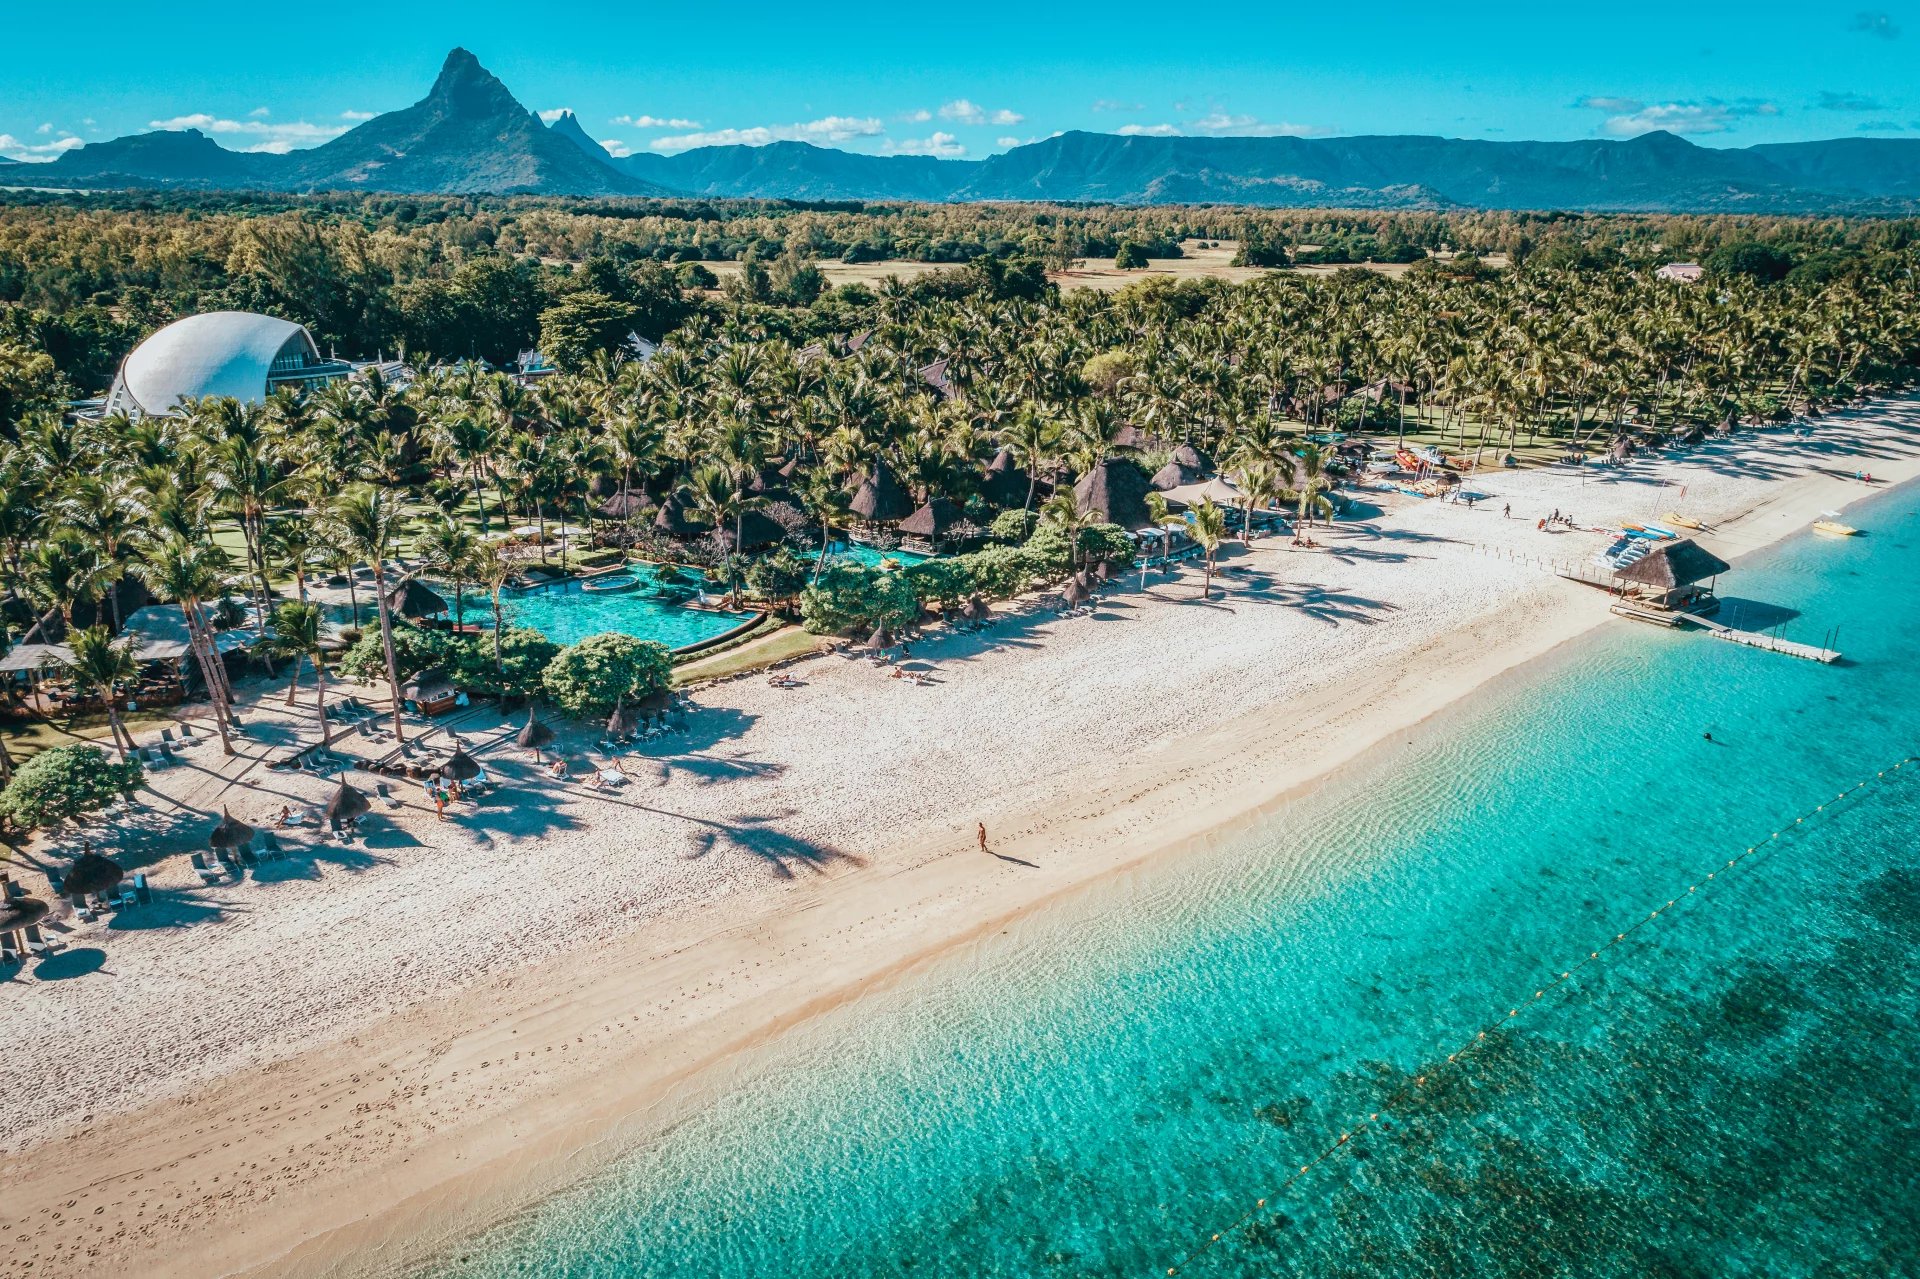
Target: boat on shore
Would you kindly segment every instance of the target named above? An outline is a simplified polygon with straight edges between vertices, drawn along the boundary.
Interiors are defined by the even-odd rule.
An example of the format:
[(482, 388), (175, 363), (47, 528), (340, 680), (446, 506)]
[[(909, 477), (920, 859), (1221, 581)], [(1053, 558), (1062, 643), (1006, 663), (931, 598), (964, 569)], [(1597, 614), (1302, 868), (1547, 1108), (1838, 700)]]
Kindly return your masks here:
[(1697, 519), (1670, 511), (1661, 516), (1664, 521), (1679, 528), (1698, 531), (1704, 528), (1704, 524)]
[(1814, 531), (1831, 536), (1848, 537), (1856, 535), (1859, 530), (1837, 519), (1838, 512), (1830, 511), (1823, 513), (1823, 518), (1814, 522), (1812, 526)]

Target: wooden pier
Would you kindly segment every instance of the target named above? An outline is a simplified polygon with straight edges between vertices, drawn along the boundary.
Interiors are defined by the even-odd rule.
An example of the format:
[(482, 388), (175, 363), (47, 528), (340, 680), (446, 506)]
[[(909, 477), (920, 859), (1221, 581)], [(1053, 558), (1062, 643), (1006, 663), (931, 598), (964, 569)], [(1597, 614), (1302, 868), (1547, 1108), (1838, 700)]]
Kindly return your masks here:
[(1681, 620), (1702, 627), (1714, 638), (1830, 665), (1840, 658), (1841, 654), (1835, 649), (1788, 640), (1764, 633), (1738, 630), (1708, 618), (1692, 614), (1677, 614)]

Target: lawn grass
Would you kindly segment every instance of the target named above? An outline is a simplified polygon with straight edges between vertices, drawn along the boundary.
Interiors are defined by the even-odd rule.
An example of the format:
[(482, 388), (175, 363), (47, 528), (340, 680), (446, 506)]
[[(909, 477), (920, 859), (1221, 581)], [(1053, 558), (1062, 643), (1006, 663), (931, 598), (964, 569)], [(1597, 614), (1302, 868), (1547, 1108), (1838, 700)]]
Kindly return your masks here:
[[(27, 721), (9, 724), (0, 730), (0, 736), (10, 757), (17, 766), (44, 750), (59, 746), (93, 742), (109, 749), (110, 724), (104, 714), (78, 716), (70, 725), (56, 721)], [(137, 737), (146, 731), (174, 723), (173, 717), (163, 712), (142, 711), (122, 714), (121, 719), (124, 726)]]
[(787, 625), (772, 633), (711, 657), (697, 660), (676, 668), (674, 676), (677, 685), (719, 678), (744, 672), (762, 669), (784, 660), (816, 651), (820, 638), (797, 626)]

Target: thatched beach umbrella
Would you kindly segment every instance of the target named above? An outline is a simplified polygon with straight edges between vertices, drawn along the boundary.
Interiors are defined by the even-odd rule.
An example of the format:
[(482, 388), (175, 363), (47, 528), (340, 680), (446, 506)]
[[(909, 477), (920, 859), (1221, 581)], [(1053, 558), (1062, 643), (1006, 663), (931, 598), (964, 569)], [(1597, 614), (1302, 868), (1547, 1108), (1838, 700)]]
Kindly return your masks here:
[(1111, 561), (1103, 558), (1094, 565), (1093, 574), (1101, 584), (1108, 582), (1113, 574), (1113, 566)]
[(240, 848), (250, 843), (255, 835), (254, 828), (244, 822), (232, 817), (229, 811), (224, 808), (222, 819), (209, 835), (209, 846), (215, 850)]
[(47, 902), (31, 897), (18, 897), (0, 904), (0, 933), (6, 933), (40, 923), (49, 913), (51, 908)]
[(448, 607), (446, 601), (435, 592), (413, 577), (406, 577), (389, 589), (387, 600), (389, 610), (400, 616), (410, 618), (423, 618), (447, 613)]
[(632, 735), (637, 725), (636, 717), (632, 711), (628, 709), (623, 697), (617, 700), (615, 708), (609, 715), (606, 725), (606, 731), (609, 737), (618, 738)]
[(477, 776), (481, 770), (477, 761), (460, 746), (443, 766), (442, 771), (450, 778), (456, 781), (467, 781)]
[(892, 646), (894, 640), (886, 624), (882, 622), (875, 627), (869, 640), (869, 647), (876, 650), (883, 650)]
[(337, 830), (341, 825), (358, 819), (370, 811), (370, 803), (364, 794), (343, 780), (324, 808), (324, 817), (332, 828)]
[(1063, 597), (1068, 607), (1076, 607), (1088, 598), (1088, 591), (1077, 576), (1068, 580), (1063, 591)]
[(962, 611), (963, 616), (969, 620), (978, 621), (983, 621), (989, 616), (990, 612), (989, 608), (981, 596), (976, 594), (970, 597)]
[(125, 876), (122, 868), (105, 856), (87, 850), (77, 859), (63, 881), (63, 891), (71, 897), (78, 898), (90, 894), (107, 892), (119, 884)]
[(649, 692), (639, 701), (639, 708), (646, 713), (663, 713), (672, 707), (673, 696), (670, 691), (662, 689)]
[(540, 756), (540, 748), (552, 741), (555, 734), (549, 728), (538, 720), (535, 712), (530, 708), (527, 722), (515, 737), (516, 746), (533, 751), (537, 763)]

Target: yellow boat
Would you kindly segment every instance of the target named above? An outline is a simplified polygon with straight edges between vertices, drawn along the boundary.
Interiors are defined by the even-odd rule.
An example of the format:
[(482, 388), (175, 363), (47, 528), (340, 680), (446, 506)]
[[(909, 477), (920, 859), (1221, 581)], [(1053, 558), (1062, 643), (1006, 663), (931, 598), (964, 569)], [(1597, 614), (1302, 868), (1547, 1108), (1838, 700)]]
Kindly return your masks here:
[(1832, 536), (1852, 536), (1858, 533), (1857, 529), (1838, 520), (1836, 510), (1823, 513), (1825, 517), (1814, 522), (1812, 527), (1815, 531)]
[(1705, 526), (1699, 520), (1669, 511), (1662, 518), (1665, 523), (1689, 530), (1700, 530)]

